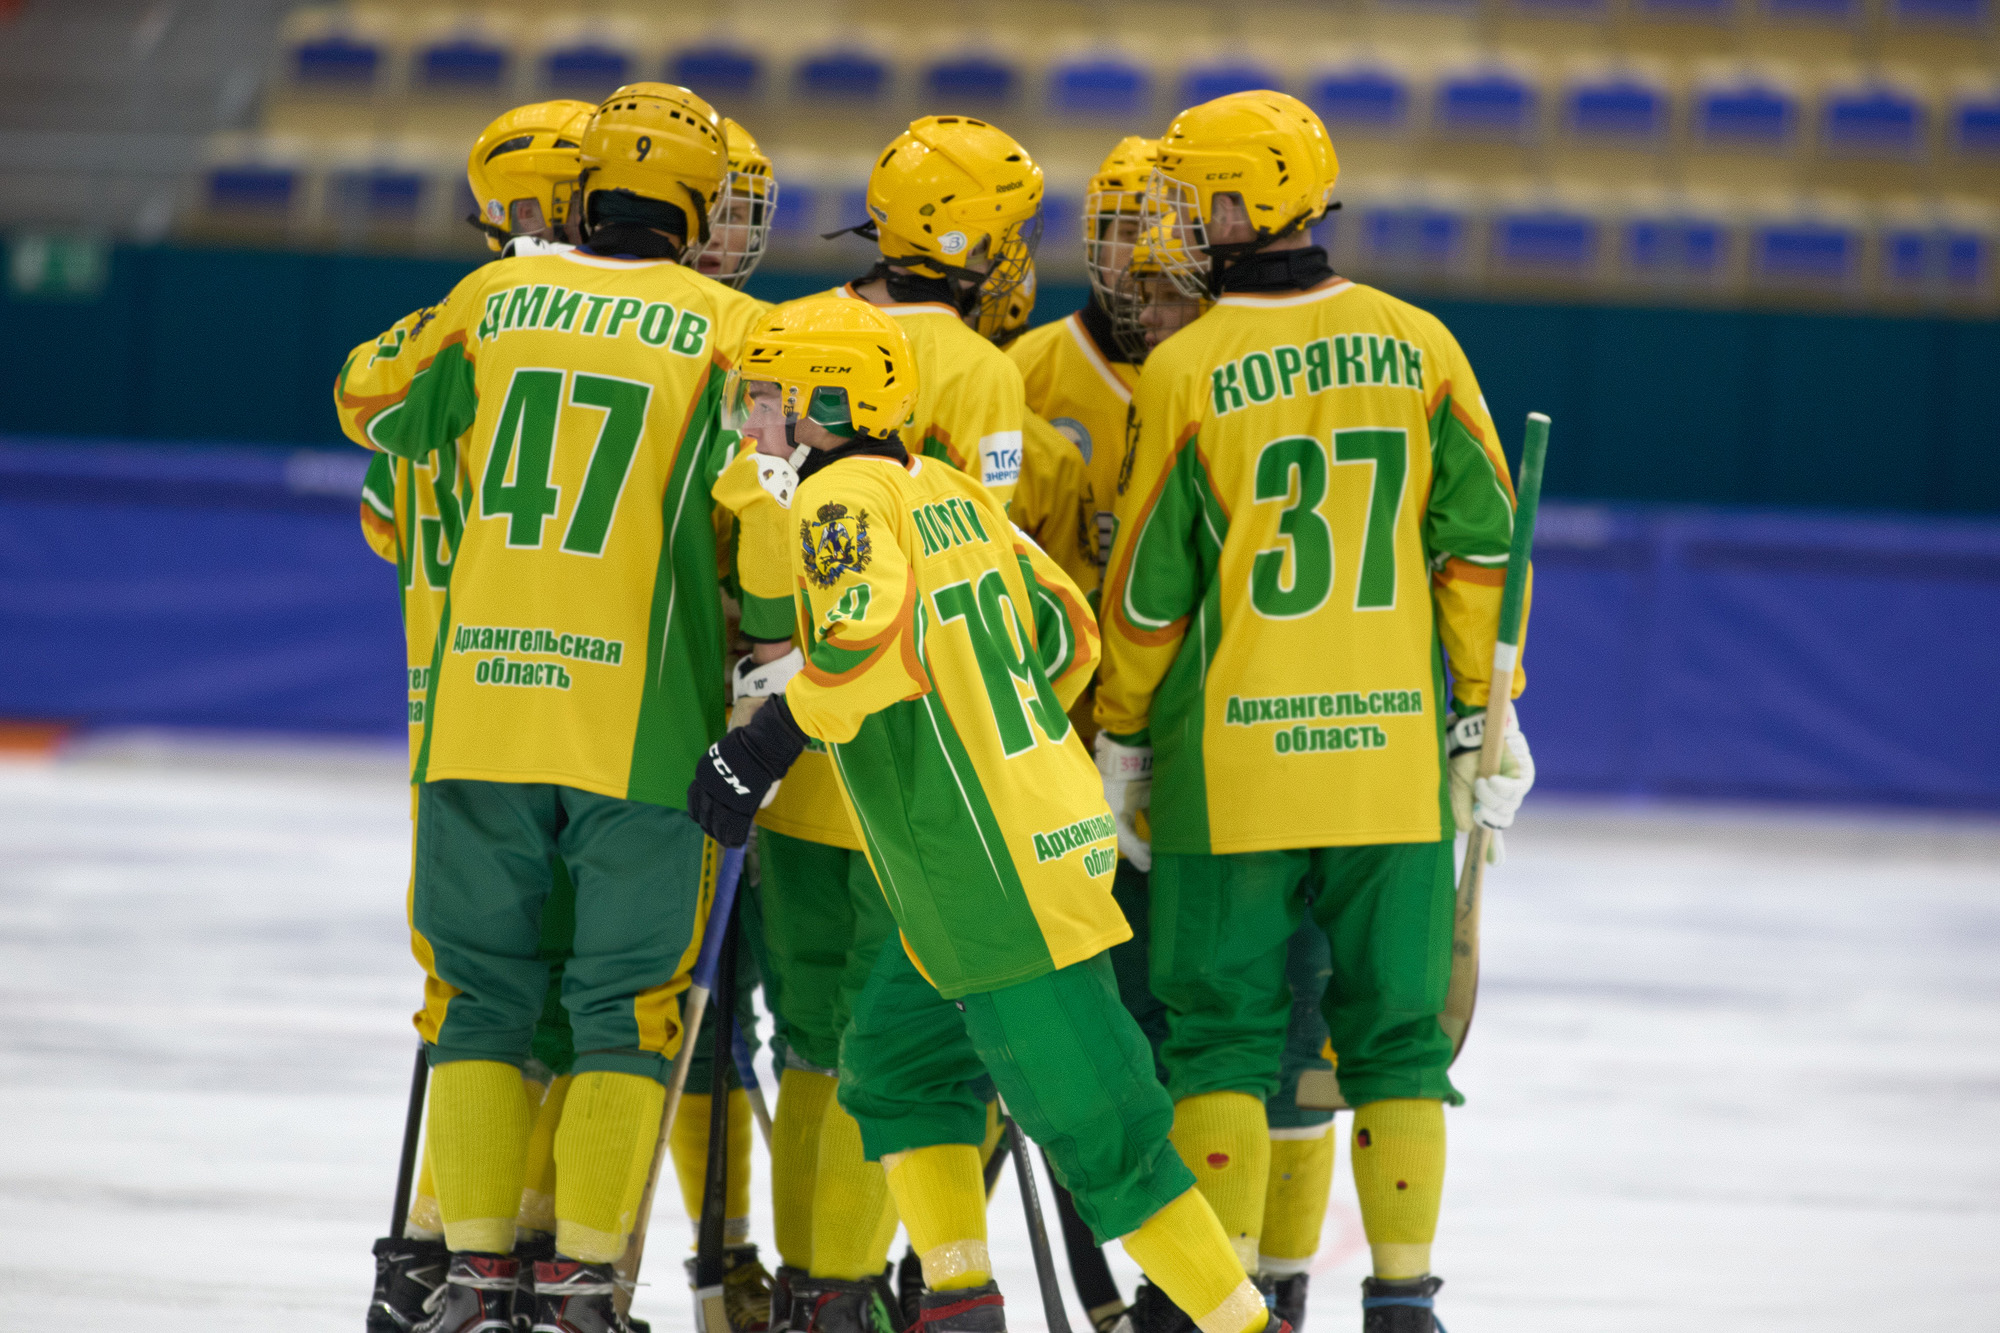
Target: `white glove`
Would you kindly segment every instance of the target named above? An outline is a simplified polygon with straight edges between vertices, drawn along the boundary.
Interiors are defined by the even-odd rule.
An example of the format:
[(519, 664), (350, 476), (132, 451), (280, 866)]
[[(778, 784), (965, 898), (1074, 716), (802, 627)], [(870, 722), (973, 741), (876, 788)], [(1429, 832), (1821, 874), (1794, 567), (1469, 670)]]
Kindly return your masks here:
[(1500, 831), (1510, 827), (1536, 776), (1533, 758), (1512, 703), (1508, 705), (1499, 772), (1492, 777), (1477, 777), (1479, 757), (1484, 738), (1485, 714), (1482, 710), (1454, 720), (1448, 732), (1450, 784), (1454, 821), (1464, 830), (1476, 823), (1492, 832), (1488, 842), (1487, 862), (1498, 865), (1504, 860), (1504, 840)]
[[(786, 655), (764, 663), (757, 663), (752, 656), (747, 654), (738, 661), (731, 680), (732, 705), (729, 729), (734, 730), (747, 724), (767, 699), (783, 693), (788, 682), (804, 665), (803, 650), (795, 645)], [(758, 808), (766, 808), (772, 803), (781, 784), (782, 780), (772, 783)]]
[(1105, 796), (1116, 823), (1119, 851), (1140, 871), (1149, 873), (1152, 860), (1150, 842), (1138, 832), (1137, 821), (1150, 807), (1152, 752), (1150, 747), (1126, 746), (1115, 741), (1106, 733), (1100, 731), (1095, 740), (1095, 758), (1103, 780)]

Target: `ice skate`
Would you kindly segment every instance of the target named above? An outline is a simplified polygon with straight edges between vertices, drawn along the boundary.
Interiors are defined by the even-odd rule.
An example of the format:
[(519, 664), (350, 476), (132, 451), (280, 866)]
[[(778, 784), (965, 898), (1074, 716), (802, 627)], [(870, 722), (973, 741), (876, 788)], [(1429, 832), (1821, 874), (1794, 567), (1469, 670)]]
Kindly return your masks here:
[(1436, 1321), (1433, 1310), (1433, 1296), (1443, 1284), (1440, 1278), (1428, 1275), (1418, 1278), (1403, 1280), (1364, 1279), (1362, 1285), (1363, 1333), (1445, 1333), (1443, 1326)]
[(633, 1322), (617, 1314), (614, 1302), (616, 1283), (611, 1264), (587, 1264), (560, 1257), (535, 1264), (536, 1312), (532, 1327), (534, 1333), (633, 1333)]
[[(767, 1333), (772, 1327), (783, 1327), (776, 1315), (777, 1290), (772, 1276), (761, 1263), (756, 1244), (726, 1246), (723, 1291), (726, 1314), (732, 1333)], [(688, 1258), (684, 1264), (691, 1287), (695, 1282), (695, 1258)]]
[(383, 1236), (373, 1246), (377, 1274), (367, 1317), (367, 1333), (408, 1333), (426, 1316), (425, 1303), (444, 1281), (451, 1257), (443, 1242)]
[[(1270, 1288), (1265, 1292), (1273, 1320), (1282, 1320), (1296, 1333), (1304, 1333), (1309, 1274), (1297, 1273), (1270, 1279)], [(1263, 1278), (1258, 1283), (1263, 1288)]]
[(1129, 1320), (1132, 1333), (1194, 1333), (1195, 1324), (1158, 1286), (1142, 1282), (1124, 1316)]
[(1005, 1333), (1004, 1300), (995, 1281), (989, 1281), (979, 1286), (945, 1291), (926, 1291), (921, 1295), (919, 1315), (910, 1333)]
[(852, 1281), (801, 1275), (793, 1282), (789, 1329), (796, 1333), (897, 1333), (895, 1321), (874, 1278)]
[(424, 1303), (429, 1313), (415, 1328), (415, 1333), (514, 1333), (513, 1312), (519, 1277), (519, 1261), (511, 1256), (452, 1254), (446, 1279)]
[(913, 1327), (921, 1311), (922, 1298), (926, 1290), (920, 1258), (912, 1248), (906, 1248), (906, 1252), (898, 1264), (896, 1283), (901, 1325), (906, 1329)]
[(769, 1322), (770, 1330), (789, 1329), (792, 1304), (792, 1291), (798, 1282), (809, 1280), (805, 1270), (789, 1265), (781, 1264), (772, 1277)]

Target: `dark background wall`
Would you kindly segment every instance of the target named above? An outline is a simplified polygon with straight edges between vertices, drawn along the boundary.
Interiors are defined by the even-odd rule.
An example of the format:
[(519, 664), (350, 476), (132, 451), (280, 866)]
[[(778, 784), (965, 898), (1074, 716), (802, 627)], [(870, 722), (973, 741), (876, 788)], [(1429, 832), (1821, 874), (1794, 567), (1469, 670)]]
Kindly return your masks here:
[[(2000, 513), (2000, 466), (1986, 402), (2000, 378), (2000, 323), (1919, 318), (1434, 300), (1407, 293), (1442, 317), (1466, 348), (1504, 434), (1514, 443), (1527, 410), (1546, 410), (1557, 424), (1547, 483), (1550, 494), (1571, 498), (1885, 509), (1918, 512)], [(460, 261), (162, 247), (116, 249), (105, 288), (96, 298), (68, 302), (0, 296), (0, 433), (285, 444), (339, 443), (329, 388), (345, 352), (411, 309), (439, 300), (468, 268)], [(851, 274), (760, 274), (753, 291), (774, 301), (810, 293)], [(1083, 288), (1045, 286), (1037, 316), (1054, 318), (1076, 307)]]

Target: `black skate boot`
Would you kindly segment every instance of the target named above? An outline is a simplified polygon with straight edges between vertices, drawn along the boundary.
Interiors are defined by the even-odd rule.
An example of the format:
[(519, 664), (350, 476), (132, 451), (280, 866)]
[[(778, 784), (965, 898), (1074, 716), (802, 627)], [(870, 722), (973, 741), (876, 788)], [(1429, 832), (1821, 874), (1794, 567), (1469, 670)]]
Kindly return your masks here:
[(427, 1317), (415, 1327), (414, 1333), (515, 1333), (512, 1317), (518, 1282), (519, 1261), (512, 1257), (484, 1254), (452, 1253), (445, 1283), (426, 1300)]
[(367, 1333), (408, 1333), (426, 1316), (425, 1303), (444, 1282), (451, 1255), (442, 1241), (383, 1237), (374, 1242), (376, 1277), (367, 1317)]
[[(756, 1244), (726, 1246), (723, 1292), (726, 1315), (732, 1333), (767, 1333), (773, 1326), (773, 1312), (776, 1295), (772, 1277), (760, 1262)], [(691, 1288), (695, 1283), (695, 1258), (688, 1258), (684, 1264)]]
[(784, 1330), (790, 1327), (793, 1288), (796, 1283), (807, 1279), (806, 1271), (793, 1266), (781, 1264), (772, 1277), (769, 1328), (773, 1330)]
[(789, 1329), (796, 1333), (897, 1333), (895, 1321), (875, 1279), (848, 1281), (838, 1279), (802, 1276), (793, 1282)]
[(1195, 1333), (1195, 1323), (1162, 1290), (1150, 1283), (1142, 1283), (1137, 1290), (1132, 1304), (1126, 1312), (1133, 1333)]
[(519, 1261), (519, 1272), (513, 1309), (513, 1323), (518, 1333), (530, 1333), (535, 1318), (536, 1306), (534, 1276), (536, 1263), (555, 1259), (554, 1237), (537, 1233), (533, 1239), (517, 1241), (514, 1257)]
[(532, 1327), (534, 1333), (632, 1333), (632, 1321), (617, 1314), (614, 1302), (616, 1283), (612, 1264), (581, 1263), (558, 1255), (555, 1259), (535, 1265), (536, 1314)]
[(1004, 1301), (996, 1282), (990, 1281), (979, 1286), (945, 1291), (927, 1291), (922, 1294), (920, 1313), (910, 1333), (1005, 1333)]
[[(1282, 1320), (1296, 1333), (1304, 1333), (1309, 1275), (1305, 1272), (1269, 1278), (1271, 1285), (1266, 1294), (1268, 1307), (1274, 1320)], [(1259, 1284), (1261, 1290), (1265, 1279), (1260, 1277)]]
[(914, 1326), (921, 1312), (923, 1295), (927, 1291), (920, 1258), (912, 1248), (906, 1248), (905, 1254), (898, 1263), (896, 1284), (901, 1327), (907, 1330)]
[(1363, 1333), (1445, 1333), (1444, 1326), (1436, 1321), (1433, 1310), (1433, 1296), (1444, 1283), (1435, 1276), (1426, 1275), (1419, 1278), (1400, 1280), (1364, 1279), (1362, 1285)]

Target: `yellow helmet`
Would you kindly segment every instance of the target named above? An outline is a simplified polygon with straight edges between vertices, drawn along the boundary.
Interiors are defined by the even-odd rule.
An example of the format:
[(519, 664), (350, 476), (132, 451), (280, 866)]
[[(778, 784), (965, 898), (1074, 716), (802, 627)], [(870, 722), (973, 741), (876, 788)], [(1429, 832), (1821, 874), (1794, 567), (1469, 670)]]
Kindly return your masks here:
[(757, 436), (759, 482), (782, 506), (789, 507), (810, 448), (797, 440), (799, 421), (808, 419), (838, 437), (892, 438), (913, 416), (918, 389), (916, 363), (906, 335), (896, 321), (869, 303), (852, 298), (820, 296), (791, 302), (770, 312), (750, 332), (725, 388), (725, 425), (741, 434)]
[[(881, 153), (870, 175), (865, 198), (870, 221), (859, 230), (877, 241), (884, 261), (925, 276), (949, 278), (979, 291), (983, 300), (1002, 296), (1025, 279), (1038, 233), (1044, 182), (1042, 170), (1015, 140), (987, 122), (966, 116), (928, 116), (915, 121)], [(970, 290), (962, 293), (961, 310), (970, 304)]]
[[(1301, 103), (1267, 92), (1225, 96), (1181, 112), (1159, 142), (1159, 161), (1150, 180), (1146, 205), (1146, 227), (1165, 227), (1173, 243), (1160, 251), (1164, 271), (1191, 297), (1213, 294), (1226, 261), (1314, 223), (1326, 210), (1331, 182), (1325, 173), (1338, 170), (1320, 118)], [(1216, 198), (1222, 194), (1239, 197), (1252, 233), (1248, 240), (1220, 243), (1210, 241)]]
[(727, 170), (709, 217), (709, 242), (688, 251), (684, 261), (708, 276), (738, 289), (745, 285), (767, 249), (778, 192), (771, 160), (746, 128), (726, 116), (721, 120), (727, 153)]
[(569, 218), (575, 184), (579, 171), (579, 147), (594, 107), (581, 101), (555, 100), (516, 107), (491, 122), (477, 137), (467, 157), (467, 179), (478, 211), (468, 220), (485, 233), (489, 249), (498, 251), (511, 236), (561, 227)]
[(1131, 254), (1131, 247), (1138, 231), (1149, 178), (1158, 157), (1158, 140), (1129, 135), (1117, 144), (1088, 182), (1083, 210), (1083, 233), (1086, 269), (1093, 289), (1102, 301), (1108, 301)]
[(1337, 154), (1322, 121), (1309, 105), (1292, 95), (1277, 90), (1255, 90), (1228, 95), (1234, 98), (1260, 100), (1280, 113), (1294, 119), (1311, 143), (1322, 183), (1325, 200), (1330, 207), (1340, 170)]
[[(974, 322), (975, 330), (1003, 349), (1025, 330), (1035, 305), (1037, 282), (1033, 258), (1024, 239), (1017, 236), (1002, 249), (1003, 261), (1010, 265), (1018, 262), (1025, 264), (1025, 276), (1002, 295), (990, 295), (983, 290)], [(1022, 257), (1017, 261), (1015, 253), (1018, 249)]]
[(674, 206), (684, 214), (684, 238), (690, 246), (708, 239), (708, 216), (728, 167), (723, 128), (711, 105), (685, 87), (644, 81), (620, 88), (596, 109), (583, 138), (580, 154), (586, 225), (592, 223), (592, 196), (617, 191)]
[(1205, 312), (1214, 303), (1209, 296), (1189, 296), (1168, 276), (1174, 266), (1199, 266), (1199, 257), (1190, 254), (1172, 229), (1156, 226), (1144, 229), (1132, 244), (1130, 257), (1105, 302), (1115, 340), (1130, 363), (1142, 364), (1152, 347)]

